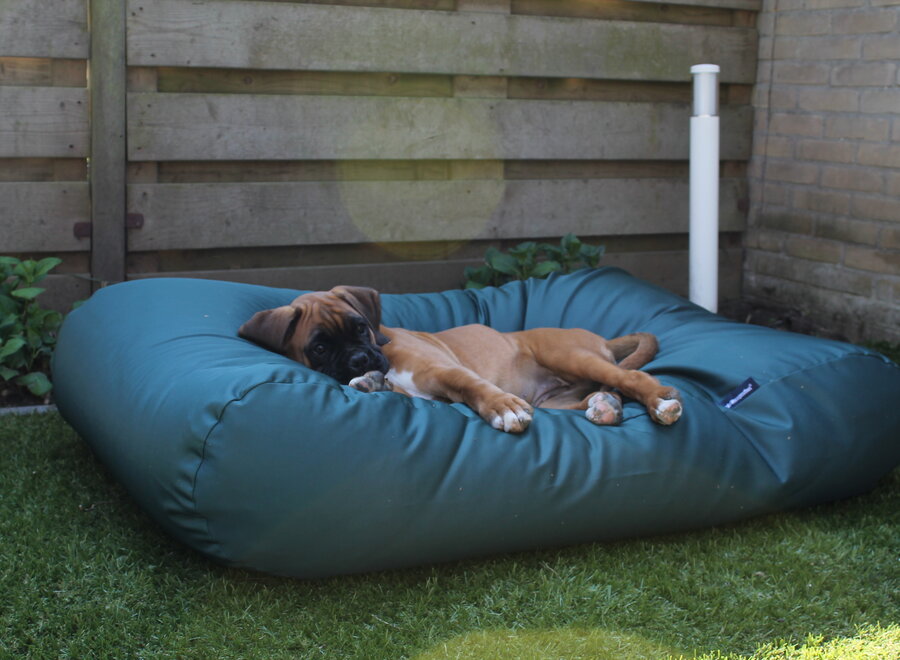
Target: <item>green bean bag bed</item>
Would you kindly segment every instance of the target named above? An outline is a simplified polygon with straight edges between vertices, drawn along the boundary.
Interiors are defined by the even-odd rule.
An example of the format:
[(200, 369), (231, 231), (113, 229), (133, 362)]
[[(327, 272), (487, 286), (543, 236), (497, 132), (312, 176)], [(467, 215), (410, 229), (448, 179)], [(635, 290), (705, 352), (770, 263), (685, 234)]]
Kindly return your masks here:
[(299, 291), (207, 280), (157, 279), (128, 282), (102, 289), (66, 319), (52, 366), (59, 411), (141, 506), (172, 535), (210, 557), (229, 565), (306, 578), (388, 569), (498, 553), (692, 529), (856, 495), (869, 489), (900, 461), (900, 368), (880, 355), (855, 346), (731, 322), (617, 269), (605, 268), (482, 290), (382, 296), (384, 324), (429, 331), (480, 321), (504, 332), (535, 327), (584, 327), (609, 338), (640, 330), (657, 334), (661, 349), (646, 369), (682, 393), (685, 415), (671, 427), (654, 424), (640, 405), (626, 402), (624, 423), (616, 427), (594, 425), (579, 411), (537, 410), (529, 430), (519, 435), (496, 431), (465, 406), (410, 398), (391, 392), (361, 393), (237, 336), (237, 328), (257, 311), (289, 303)]

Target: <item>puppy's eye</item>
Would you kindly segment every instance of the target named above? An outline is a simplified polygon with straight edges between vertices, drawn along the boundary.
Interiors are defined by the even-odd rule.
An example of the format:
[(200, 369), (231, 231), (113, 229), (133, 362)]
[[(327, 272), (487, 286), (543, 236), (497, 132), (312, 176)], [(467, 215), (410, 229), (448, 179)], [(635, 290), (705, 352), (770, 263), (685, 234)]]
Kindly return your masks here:
[(327, 349), (323, 343), (318, 343), (312, 346), (312, 353), (318, 356), (324, 355)]
[(357, 326), (357, 333), (358, 335), (362, 335), (366, 334), (368, 330), (368, 326), (364, 323), (359, 323)]

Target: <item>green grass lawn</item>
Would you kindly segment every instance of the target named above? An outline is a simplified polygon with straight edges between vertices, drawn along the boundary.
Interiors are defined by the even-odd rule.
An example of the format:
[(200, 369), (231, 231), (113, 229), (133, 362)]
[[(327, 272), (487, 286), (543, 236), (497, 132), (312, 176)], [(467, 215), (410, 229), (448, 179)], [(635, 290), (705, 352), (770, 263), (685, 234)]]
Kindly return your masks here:
[(357, 658), (371, 660), (402, 658), (618, 658), (900, 658), (900, 471), (896, 471), (871, 494), (851, 500), (700, 532), (537, 552), (313, 582), (278, 578), (220, 567), (169, 539), (137, 509), (57, 415), (0, 418), (0, 658)]

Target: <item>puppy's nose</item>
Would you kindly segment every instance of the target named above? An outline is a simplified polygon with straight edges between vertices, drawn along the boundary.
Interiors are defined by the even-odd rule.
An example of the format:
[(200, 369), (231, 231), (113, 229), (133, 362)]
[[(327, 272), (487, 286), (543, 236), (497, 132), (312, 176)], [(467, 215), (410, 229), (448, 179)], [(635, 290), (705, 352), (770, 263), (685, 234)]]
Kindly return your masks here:
[(363, 351), (357, 351), (351, 355), (348, 361), (348, 365), (353, 371), (363, 372), (369, 367), (370, 361), (369, 355)]

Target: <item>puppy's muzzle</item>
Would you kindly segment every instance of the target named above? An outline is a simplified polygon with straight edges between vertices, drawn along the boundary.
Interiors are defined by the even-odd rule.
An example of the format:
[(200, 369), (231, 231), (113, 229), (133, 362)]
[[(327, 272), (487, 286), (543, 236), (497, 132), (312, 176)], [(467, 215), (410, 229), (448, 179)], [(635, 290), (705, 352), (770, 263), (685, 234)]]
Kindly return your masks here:
[(389, 368), (388, 361), (380, 351), (376, 351), (366, 347), (356, 347), (349, 350), (341, 362), (345, 365), (343, 374), (337, 378), (345, 384), (355, 377), (360, 376), (371, 371), (379, 371), (386, 372)]
[(353, 352), (348, 356), (347, 361), (348, 368), (359, 375), (373, 369), (378, 366), (375, 362), (379, 362), (374, 354), (364, 349), (360, 349)]

